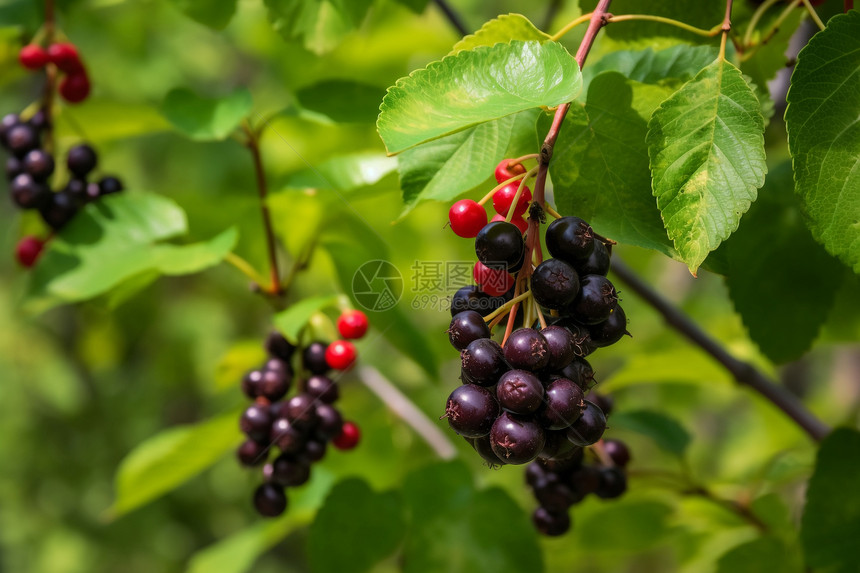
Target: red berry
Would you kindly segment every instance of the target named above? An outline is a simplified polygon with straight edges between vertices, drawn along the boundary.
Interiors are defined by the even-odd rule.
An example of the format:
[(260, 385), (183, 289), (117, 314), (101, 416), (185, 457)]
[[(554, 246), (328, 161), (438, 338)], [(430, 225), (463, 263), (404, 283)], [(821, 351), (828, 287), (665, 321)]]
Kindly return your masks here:
[[(515, 197), (519, 186), (519, 182), (515, 182), (505, 186), (495, 193), (493, 197), (493, 206), (497, 213), (506, 216)], [(527, 210), (532, 198), (531, 190), (525, 185), (521, 194), (514, 212), (515, 216), (522, 216)]]
[(354, 362), (357, 356), (356, 350), (354, 346), (351, 342), (343, 340), (339, 340), (329, 344), (325, 352), (325, 358), (327, 363), (331, 368), (339, 370), (344, 370), (350, 367)]
[(472, 238), (476, 237), (478, 233), (487, 223), (487, 213), (483, 206), (472, 200), (466, 199), (456, 202), (449, 211), (449, 219), (452, 229), (456, 235), (466, 238)]
[(51, 45), (48, 49), (48, 55), (51, 62), (56, 65), (59, 69), (67, 74), (74, 75), (83, 72), (83, 66), (76, 48), (72, 43), (58, 43)]
[[(510, 222), (520, 229), (524, 235), (528, 228), (528, 223), (523, 216), (514, 216)], [(506, 217), (497, 213), (492, 219), (491, 222), (505, 221)]]
[(507, 292), (514, 284), (514, 277), (505, 270), (489, 268), (479, 261), (477, 261), (473, 269), (473, 276), (475, 281), (483, 292), (491, 296), (500, 296)]
[(350, 450), (356, 447), (360, 441), (361, 433), (357, 424), (348, 421), (343, 423), (340, 434), (332, 440), (332, 444), (338, 449), (343, 450)]
[(350, 310), (341, 314), (337, 321), (337, 327), (340, 334), (347, 339), (358, 339), (363, 337), (367, 331), (369, 326), (367, 316), (362, 312), (358, 310)]
[(521, 163), (510, 166), (508, 165), (509, 159), (503, 159), (498, 165), (495, 170), (495, 177), (498, 183), (501, 183), (516, 175), (522, 174), (526, 172), (525, 168)]
[(44, 242), (37, 238), (32, 236), (28, 236), (22, 238), (17, 245), (16, 250), (16, 256), (19, 263), (26, 268), (30, 268), (34, 266), (38, 259), (44, 247)]
[(85, 72), (82, 72), (69, 75), (62, 79), (59, 86), (59, 92), (62, 97), (70, 103), (78, 103), (86, 99), (90, 92), (90, 82)]
[(49, 60), (49, 55), (42, 47), (36, 44), (30, 44), (22, 47), (19, 53), (19, 61), (24, 68), (32, 70), (36, 70), (45, 66)]

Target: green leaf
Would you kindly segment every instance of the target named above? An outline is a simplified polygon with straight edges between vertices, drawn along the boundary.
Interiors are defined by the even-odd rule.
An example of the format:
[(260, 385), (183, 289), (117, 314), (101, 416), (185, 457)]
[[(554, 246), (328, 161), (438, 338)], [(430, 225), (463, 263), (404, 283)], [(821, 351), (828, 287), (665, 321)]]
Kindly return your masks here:
[(111, 516), (118, 517), (148, 503), (179, 486), (208, 468), (241, 442), (242, 437), (238, 425), (236, 411), (197, 424), (175, 427), (161, 432), (140, 444), (122, 460), (116, 475), (116, 497), (110, 512)]
[(288, 41), (297, 40), (301, 41), (304, 47), (319, 56), (336, 48), (346, 35), (360, 25), (372, 4), (372, 0), (264, 0), (274, 30)]
[[(684, 20), (682, 22), (701, 28), (708, 29), (721, 23), (724, 14), (725, 4), (718, 2), (691, 2), (687, 0), (649, 0), (647, 6), (640, 0), (612, 0), (611, 9), (613, 14), (647, 14)], [(679, 39), (689, 43), (708, 43), (712, 40), (691, 33), (677, 27), (663, 23), (646, 21), (638, 21), (628, 25), (621, 24), (608, 26), (601, 33), (618, 42), (644, 46), (653, 45), (658, 41), (654, 38), (670, 38), (672, 43), (676, 43)], [(579, 6), (583, 14), (593, 11), (597, 4), (597, 0), (579, 0)]]
[[(662, 99), (662, 89), (627, 80), (618, 72), (606, 72), (596, 77), (590, 84), (585, 108), (573, 104), (560, 132), (550, 166), (555, 197), (561, 214), (582, 216), (601, 234), (619, 242), (656, 250), (670, 256), (676, 256), (662, 223), (654, 199), (650, 193), (650, 174), (645, 143), (646, 123), (642, 116), (658, 105), (654, 93)], [(546, 133), (548, 119), (539, 125), (539, 131)]]
[[(319, 573), (362, 573), (371, 569), (373, 565), (394, 552), (405, 533), (405, 521), (401, 500), (395, 492), (376, 493), (362, 480), (352, 478), (338, 483), (329, 494), (309, 530), (308, 549), (312, 570)], [(338, 545), (349, 550), (332, 550), (334, 532)]]
[[(804, 223), (797, 199), (792, 190), (791, 168), (787, 161), (772, 171), (756, 202), (744, 217), (738, 230), (725, 244), (728, 268), (726, 281), (732, 301), (751, 337), (771, 361), (781, 363), (796, 359), (809, 349), (826, 321), (841, 283), (844, 267), (815, 241)], [(814, 281), (797, 280), (797, 261), (802, 261), (805, 276), (816, 277)]]
[(550, 39), (550, 36), (541, 31), (527, 18), (520, 14), (511, 13), (502, 15), (485, 23), (478, 31), (461, 39), (452, 49), (451, 54), (466, 50), (470, 50), (480, 46), (492, 46), (498, 43), (507, 43), (513, 40), (524, 41), (537, 41), (543, 43)]
[(857, 96), (860, 91), (860, 11), (852, 10), (846, 14), (833, 17), (825, 30), (816, 34), (799, 54), (787, 98), (788, 104), (785, 116), (790, 150), (794, 164), (795, 189), (810, 220), (809, 225), (814, 237), (831, 253), (838, 257), (856, 272), (860, 273), (860, 146), (860, 100)]
[(717, 60), (660, 105), (650, 119), (647, 141), (653, 178), (653, 191), (666, 228), (681, 258), (694, 274), (706, 256), (736, 229), (742, 215), (756, 198), (756, 190), (763, 185), (766, 170), (763, 133), (764, 123), (758, 100), (738, 69), (725, 60)]
[(651, 438), (662, 449), (679, 457), (683, 456), (691, 440), (690, 435), (679, 422), (669, 416), (656, 412), (644, 410), (620, 412), (612, 416), (612, 426), (642, 434)]
[(643, 384), (731, 384), (733, 379), (719, 363), (696, 348), (681, 347), (668, 352), (655, 352), (651, 350), (631, 355), (621, 368), (613, 372), (606, 382), (613, 392), (625, 387)]
[(402, 152), (397, 159), (405, 209), (404, 214), (425, 200), (447, 201), (485, 182), (502, 158), (522, 156), (537, 149), (535, 128), (536, 110), (530, 110), (481, 124)]
[(334, 121), (343, 123), (358, 122), (366, 122), (371, 123), (375, 121), (379, 112), (379, 103), (384, 96), (385, 92), (384, 88), (350, 80), (326, 80), (313, 85), (302, 88), (296, 92), (296, 96), (303, 108), (325, 115)]
[[(167, 131), (171, 130), (171, 125), (156, 107), (147, 104), (92, 97), (87, 100), (87, 104), (78, 106), (68, 114), (56, 114), (56, 133), (58, 137), (79, 139), (79, 125), (86, 125), (86, 137), (89, 142), (98, 143)], [(70, 118), (71, 113), (75, 114)]]
[(397, 165), (397, 159), (386, 156), (380, 152), (361, 152), (333, 157), (311, 168), (305, 169), (290, 177), (286, 186), (292, 188), (334, 189), (343, 192), (349, 191), (376, 184), (396, 169)]
[(763, 536), (735, 547), (721, 556), (717, 564), (717, 573), (759, 573), (763, 571), (778, 571), (782, 573), (800, 573), (803, 569), (796, 553), (791, 551), (782, 540), (770, 536)]
[(337, 301), (337, 296), (327, 295), (322, 295), (303, 299), (293, 304), (285, 310), (274, 315), (274, 323), (284, 336), (293, 344), (298, 344), (299, 335), (308, 323), (312, 315), (327, 307), (335, 305)]
[[(581, 89), (581, 75), (575, 60), (560, 44), (553, 42), (544, 43), (515, 41), (490, 47), (480, 47), (448, 56), (399, 80), (388, 91), (382, 103), (377, 128), (389, 154), (394, 154), (419, 144), (488, 121), (540, 106), (555, 106), (573, 99)], [(509, 73), (515, 68), (516, 74)]]
[(204, 98), (184, 88), (177, 88), (168, 93), (163, 103), (162, 110), (165, 116), (177, 130), (194, 140), (222, 140), (228, 137), (239, 125), (242, 120), (251, 112), (252, 100), (250, 92), (245, 89), (240, 89), (227, 96), (220, 98)]
[(204, 25), (217, 30), (222, 30), (228, 25), (235, 13), (237, 0), (169, 0), (188, 17)]
[(422, 13), (425, 9), (429, 1), (430, 0), (393, 0), (397, 3), (406, 7), (412, 11), (418, 14)]
[(603, 552), (611, 555), (641, 553), (657, 545), (673, 532), (671, 521), (675, 510), (664, 503), (652, 500), (628, 499), (620, 503), (603, 504), (594, 511), (587, 514), (575, 524), (577, 541), (580, 552)]
[(178, 275), (197, 272), (220, 262), (234, 247), (237, 239), (237, 229), (230, 229), (208, 241), (189, 245), (155, 244), (161, 240), (172, 238), (185, 233), (187, 226), (184, 212), (172, 200), (152, 194), (123, 193), (86, 206), (55, 238), (35, 269), (30, 280), (27, 305), (32, 311), (41, 311), (54, 305), (85, 300), (95, 297), (141, 274), (156, 272), (161, 274)]
[[(789, 59), (786, 55), (791, 39), (804, 19), (805, 10), (793, 10), (781, 23), (777, 32), (770, 40), (756, 51), (753, 56), (741, 62), (740, 66), (743, 72), (749, 75), (758, 86), (766, 86), (768, 82), (774, 78), (779, 71), (789, 65)], [(776, 11), (767, 11), (757, 27), (762, 34), (767, 34), (780, 12)], [(754, 40), (760, 40), (761, 37), (752, 36)]]
[(214, 386), (217, 391), (221, 391), (237, 387), (246, 373), (262, 364), (267, 359), (267, 354), (259, 340), (254, 340), (233, 344), (221, 358), (216, 367), (214, 381)]
[(808, 566), (841, 573), (857, 570), (856, 540), (860, 537), (860, 490), (857, 486), (860, 481), (860, 432), (847, 428), (837, 428), (823, 441), (818, 452), (815, 470), (809, 482), (801, 527), (801, 539)]
[(586, 66), (583, 70), (583, 81), (585, 86), (589, 85), (592, 79), (602, 72), (611, 71), (619, 72), (628, 79), (647, 84), (673, 84), (690, 80), (717, 57), (718, 53), (715, 48), (708, 46), (691, 46), (683, 44), (656, 51), (649, 47), (643, 50), (620, 50), (609, 53), (594, 64)]

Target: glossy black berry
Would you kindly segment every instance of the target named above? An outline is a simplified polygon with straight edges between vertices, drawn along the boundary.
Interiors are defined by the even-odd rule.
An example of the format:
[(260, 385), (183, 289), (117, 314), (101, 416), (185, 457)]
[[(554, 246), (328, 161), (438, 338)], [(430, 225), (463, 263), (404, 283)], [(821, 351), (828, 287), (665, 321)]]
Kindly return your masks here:
[(277, 358), (287, 363), (290, 362), (295, 351), (296, 347), (292, 344), (279, 332), (273, 330), (268, 335), (264, 343), (264, 347), (269, 356)]
[(577, 217), (568, 216), (560, 218), (552, 222), (547, 228), (545, 239), (547, 248), (552, 256), (566, 261), (573, 264), (587, 259), (592, 253), (595, 247), (593, 231), (587, 222)]
[(571, 523), (569, 514), (565, 511), (551, 511), (543, 507), (538, 507), (532, 515), (532, 521), (536, 529), (542, 534), (548, 536), (559, 536), (564, 534), (570, 529)]
[(295, 396), (284, 402), (281, 408), (282, 414), (296, 426), (302, 428), (309, 428), (314, 426), (318, 421), (318, 417), (315, 398), (309, 394), (303, 393)]
[(75, 175), (82, 178), (91, 172), (95, 167), (97, 163), (97, 156), (94, 150), (88, 145), (84, 144), (80, 144), (69, 149), (67, 157), (67, 165), (69, 170)]
[(539, 379), (533, 373), (523, 370), (511, 370), (502, 375), (496, 388), (496, 396), (501, 407), (513, 413), (526, 415), (537, 411), (543, 403), (544, 389)]
[(311, 462), (321, 461), (325, 456), (327, 446), (325, 441), (320, 439), (309, 439), (305, 445), (305, 448), (301, 455)]
[(478, 312), (481, 316), (485, 316), (503, 304), (504, 300), (502, 297), (493, 297), (480, 290), (480, 288), (474, 285), (459, 288), (452, 297), (450, 310), (452, 317), (458, 313), (463, 311), (470, 310)]
[(551, 459), (545, 459), (540, 462), (547, 470), (557, 474), (566, 476), (575, 471), (582, 466), (584, 458), (584, 451), (581, 447), (575, 446), (573, 448), (562, 454)]
[(448, 331), (450, 343), (458, 350), (463, 350), (473, 341), (483, 338), (490, 338), (490, 333), (489, 328), (481, 315), (474, 311), (464, 311), (457, 314), (452, 318)]
[(528, 465), (525, 471), (525, 481), (529, 486), (533, 486), (537, 483), (546, 479), (548, 472), (544, 466), (536, 460)]
[(43, 207), (41, 207), (40, 212), (45, 223), (54, 229), (59, 230), (72, 220), (79, 210), (79, 202), (70, 194), (64, 191), (61, 191), (50, 195), (49, 199)]
[(616, 466), (623, 467), (629, 463), (631, 456), (629, 449), (625, 443), (616, 439), (608, 439), (603, 441), (603, 447), (604, 451), (612, 460)]
[(595, 492), (598, 497), (605, 499), (611, 499), (619, 497), (627, 490), (627, 479), (625, 474), (620, 468), (614, 467), (600, 469), (599, 480), (599, 485)]
[(42, 207), (50, 203), (52, 194), (49, 188), (43, 183), (36, 181), (29, 173), (22, 173), (14, 178), (11, 183), (11, 194), (14, 202), (23, 209), (33, 209)]
[(594, 392), (589, 397), (590, 401), (597, 405), (604, 414), (605, 417), (608, 417), (614, 409), (614, 399), (609, 394), (601, 394)]
[(336, 383), (326, 376), (322, 375), (313, 375), (307, 379), (304, 385), (304, 392), (309, 395), (325, 403), (331, 404), (338, 400), (339, 396), (339, 388)]
[(601, 482), (601, 471), (597, 467), (589, 465), (581, 465), (570, 472), (566, 480), (569, 485), (583, 496), (594, 493), (598, 490)]
[(316, 412), (318, 420), (316, 428), (317, 434), (326, 440), (334, 438), (340, 434), (343, 424), (343, 419), (339, 411), (331, 405), (323, 403), (317, 403), (316, 408)]
[(605, 321), (616, 307), (618, 300), (617, 294), (613, 285), (604, 275), (585, 275), (581, 280), (581, 290), (569, 309), (575, 319), (581, 323), (591, 325)]
[(241, 388), (244, 394), (250, 398), (254, 399), (261, 395), (261, 385), (263, 374), (262, 370), (252, 370), (243, 377), (241, 384)]
[(558, 326), (562, 326), (568, 330), (571, 334), (575, 355), (579, 357), (584, 357), (591, 353), (596, 347), (591, 342), (590, 334), (586, 326), (578, 323), (571, 318), (562, 318), (554, 324)]
[(266, 445), (250, 439), (242, 443), (237, 450), (237, 456), (241, 464), (248, 467), (262, 465), (267, 460), (268, 449)]
[(7, 147), (12, 154), (22, 159), (30, 151), (36, 149), (39, 145), (39, 139), (38, 132), (31, 126), (24, 124), (18, 124), (8, 129), (5, 139)]
[(6, 159), (5, 172), (7, 180), (11, 180), (25, 171), (23, 161), (13, 156), (11, 156)]
[(566, 430), (550, 430), (546, 428), (542, 421), (538, 420), (544, 426), (546, 438), (544, 446), (538, 456), (538, 460), (549, 460), (554, 459), (568, 455), (573, 449), (581, 449), (569, 441), (566, 436)]
[(500, 458), (495, 452), (492, 447), (489, 435), (477, 438), (464, 438), (469, 442), (485, 463), (491, 467), (501, 466), (506, 465), (507, 462)]
[(594, 239), (594, 249), (591, 255), (585, 261), (577, 262), (576, 266), (581, 275), (593, 274), (598, 275), (606, 275), (610, 268), (610, 251), (602, 241)]
[(535, 459), (543, 447), (545, 440), (544, 430), (531, 419), (506, 412), (503, 412), (493, 424), (490, 434), (490, 444), (495, 454), (508, 464), (520, 464), (527, 463)]
[(539, 331), (529, 328), (522, 328), (513, 332), (508, 339), (504, 348), (504, 356), (512, 368), (536, 371), (545, 368), (550, 358), (547, 342)]
[(557, 481), (534, 488), (534, 494), (540, 506), (552, 511), (563, 512), (567, 510), (570, 506), (582, 500), (582, 496), (565, 484)]
[(531, 291), (536, 301), (543, 307), (558, 310), (566, 308), (573, 302), (579, 291), (580, 286), (578, 273), (572, 265), (560, 259), (551, 258), (544, 261), (534, 270), (531, 281)]
[(493, 340), (488, 338), (481, 338), (471, 342), (461, 353), (462, 372), (468, 377), (469, 381), (482, 385), (492, 385), (496, 383), (504, 372), (509, 369), (505, 362), (501, 346)]
[(576, 445), (584, 447), (596, 443), (602, 436), (606, 428), (606, 420), (603, 412), (592, 402), (585, 400), (586, 407), (581, 416), (568, 428), (567, 435), (569, 440)]
[(49, 117), (44, 109), (40, 109), (28, 120), (28, 124), (37, 130), (41, 131), (49, 127), (50, 123)]
[(240, 427), (241, 431), (254, 441), (263, 442), (269, 438), (272, 425), (272, 416), (268, 406), (253, 404), (246, 409), (240, 419)]
[(472, 384), (465, 384), (458, 387), (450, 394), (446, 403), (445, 415), (451, 428), (458, 434), (465, 437), (476, 438), (488, 435), (499, 412), (499, 406), (491, 392), (485, 388)]
[(549, 358), (546, 369), (552, 371), (560, 370), (569, 364), (576, 358), (577, 354), (573, 336), (569, 330), (561, 326), (552, 325), (544, 328), (540, 331), (547, 343)]
[(24, 157), (23, 162), (26, 172), (30, 174), (35, 181), (44, 182), (53, 173), (55, 166), (53, 157), (48, 153), (40, 149), (35, 149), (28, 152)]
[(562, 377), (566, 378), (574, 382), (584, 391), (589, 390), (594, 384), (594, 372), (588, 361), (583, 358), (577, 358), (557, 373)]
[(280, 454), (272, 463), (272, 474), (270, 479), (272, 483), (284, 487), (294, 487), (299, 486), (307, 482), (310, 476), (310, 465), (299, 457), (289, 454)]
[(124, 189), (123, 183), (117, 177), (111, 176), (105, 176), (98, 181), (99, 193), (102, 196), (120, 192)]
[(514, 271), (518, 265), (521, 265), (524, 258), (525, 246), (522, 233), (514, 224), (503, 221), (496, 221), (488, 224), (480, 230), (475, 240), (475, 249), (478, 260), (488, 267)]
[(563, 378), (557, 378), (547, 385), (545, 393), (545, 405), (539, 413), (538, 419), (545, 428), (552, 430), (561, 430), (570, 427), (582, 414), (585, 407), (584, 394), (581, 388), (573, 381)]
[(83, 179), (71, 178), (64, 189), (65, 192), (73, 197), (79, 205), (91, 200), (88, 193), (88, 183)]
[(259, 514), (266, 517), (275, 517), (281, 515), (286, 510), (287, 504), (287, 498), (282, 487), (271, 483), (264, 483), (257, 488), (254, 494), (253, 499), (254, 505)]
[(303, 356), (303, 367), (313, 374), (325, 374), (330, 369), (325, 358), (325, 354), (327, 347), (326, 343), (318, 341), (313, 341), (304, 349)]
[(257, 387), (258, 392), (258, 396), (263, 396), (273, 402), (281, 399), (287, 394), (292, 380), (291, 371), (283, 368), (271, 368), (267, 367), (263, 371)]
[(283, 452), (296, 454), (302, 451), (305, 446), (307, 439), (303, 432), (290, 421), (285, 418), (278, 418), (272, 423), (269, 438), (270, 442), (274, 444)]
[(589, 327), (589, 333), (592, 344), (598, 347), (603, 347), (611, 345), (619, 341), (626, 334), (630, 334), (627, 330), (627, 318), (621, 306), (617, 305), (613, 311), (605, 321)]
[(8, 148), (6, 138), (9, 131), (14, 127), (21, 123), (20, 117), (16, 114), (6, 114), (0, 121), (0, 143), (3, 147)]

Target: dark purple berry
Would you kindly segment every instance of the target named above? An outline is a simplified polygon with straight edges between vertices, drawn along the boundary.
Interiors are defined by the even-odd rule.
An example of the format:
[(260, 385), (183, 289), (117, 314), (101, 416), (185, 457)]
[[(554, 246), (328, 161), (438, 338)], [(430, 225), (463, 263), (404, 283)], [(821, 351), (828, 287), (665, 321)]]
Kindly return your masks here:
[(286, 510), (287, 504), (287, 499), (283, 488), (272, 483), (264, 483), (257, 488), (253, 496), (254, 505), (259, 514), (266, 517), (276, 517), (282, 514)]
[(97, 156), (94, 150), (88, 145), (84, 144), (80, 144), (69, 149), (67, 157), (67, 165), (70, 171), (78, 177), (83, 178), (93, 170), (97, 163)]
[(308, 394), (303, 393), (292, 397), (282, 405), (281, 411), (285, 417), (298, 427), (303, 428), (313, 427), (318, 421), (318, 417), (315, 398)]
[(621, 306), (618, 304), (606, 320), (598, 324), (589, 327), (589, 331), (592, 344), (598, 347), (603, 347), (611, 345), (619, 341), (625, 335), (631, 334), (627, 330), (627, 318)]
[(530, 328), (522, 328), (513, 332), (508, 339), (504, 348), (504, 356), (512, 368), (536, 371), (543, 369), (548, 364), (550, 356), (547, 342), (539, 332)]
[(11, 183), (11, 194), (14, 202), (23, 209), (33, 209), (42, 207), (50, 202), (52, 194), (49, 188), (43, 183), (36, 181), (29, 173), (22, 173), (14, 178)]
[(595, 392), (589, 396), (590, 400), (599, 407), (606, 417), (610, 415), (614, 408), (614, 400), (611, 395), (601, 394)]
[(99, 191), (99, 195), (102, 196), (120, 192), (124, 189), (123, 183), (117, 177), (111, 176), (105, 176), (99, 180), (98, 185)]
[(598, 497), (605, 499), (611, 499), (619, 497), (627, 490), (627, 479), (625, 474), (620, 468), (614, 467), (600, 469), (599, 480), (599, 485), (595, 492)]
[(577, 269), (581, 275), (593, 274), (598, 275), (606, 275), (610, 268), (610, 254), (609, 250), (601, 240), (594, 239), (594, 250), (587, 260), (577, 263)]
[(584, 459), (584, 451), (581, 447), (575, 446), (573, 448), (551, 459), (543, 459), (539, 462), (549, 471), (561, 475), (566, 475), (580, 468)]
[(530, 463), (527, 467), (525, 473), (525, 481), (529, 486), (533, 486), (541, 480), (545, 480), (548, 472), (541, 463), (536, 461)]
[(328, 404), (322, 403), (317, 403), (316, 408), (316, 412), (318, 420), (316, 431), (320, 436), (327, 440), (334, 438), (340, 434), (343, 424), (343, 420), (339, 411), (334, 407)]
[(328, 345), (325, 342), (315, 341), (309, 344), (304, 350), (303, 355), (303, 367), (313, 374), (326, 374), (330, 369), (325, 358), (325, 353)]
[(88, 184), (84, 179), (72, 178), (67, 184), (64, 191), (74, 197), (78, 204), (83, 204), (91, 199), (88, 194)]
[(502, 466), (507, 464), (507, 462), (500, 458), (495, 452), (492, 447), (489, 435), (473, 439), (469, 438), (464, 438), (472, 444), (472, 446), (482, 459), (491, 467)]
[(595, 247), (595, 243), (593, 231), (587, 222), (577, 217), (568, 216), (560, 218), (552, 222), (547, 228), (545, 239), (547, 248), (552, 256), (573, 264), (588, 259)]
[(53, 157), (48, 153), (40, 149), (35, 149), (28, 152), (24, 157), (23, 161), (25, 170), (37, 181), (44, 182), (53, 173), (55, 166)]
[(242, 390), (244, 394), (253, 400), (261, 395), (261, 386), (263, 374), (262, 370), (252, 370), (245, 375), (242, 380), (241, 385)]
[(481, 385), (494, 385), (508, 368), (504, 360), (502, 349), (498, 343), (488, 338), (481, 338), (471, 342), (461, 353), (462, 370), (469, 380)]
[(567, 432), (568, 439), (576, 445), (584, 447), (596, 443), (602, 436), (606, 428), (606, 420), (603, 412), (592, 402), (585, 400), (586, 407), (579, 419), (570, 426)]
[(549, 359), (545, 369), (552, 371), (559, 370), (571, 363), (577, 355), (574, 343), (574, 337), (568, 329), (561, 326), (551, 325), (539, 331), (546, 341), (549, 353)]
[(282, 452), (289, 453), (300, 453), (304, 447), (307, 440), (304, 434), (291, 422), (285, 418), (278, 418), (271, 425), (270, 441), (276, 445)]
[(501, 407), (516, 414), (530, 414), (538, 410), (543, 403), (544, 389), (539, 379), (533, 373), (523, 370), (512, 370), (503, 374), (499, 380), (496, 389), (496, 396)]
[(272, 463), (272, 473), (270, 481), (275, 484), (284, 487), (292, 487), (299, 486), (307, 482), (310, 476), (310, 466), (298, 457), (288, 454), (280, 454)]
[(325, 441), (318, 439), (309, 439), (305, 445), (304, 451), (302, 454), (308, 461), (313, 462), (322, 460), (325, 456), (327, 446)]
[(272, 426), (272, 417), (268, 406), (253, 404), (246, 409), (240, 420), (240, 427), (241, 431), (254, 441), (262, 442), (269, 438), (270, 433)]
[[(278, 331), (271, 331), (265, 340), (264, 347), (268, 354), (272, 357), (277, 358), (287, 363), (290, 362), (295, 351), (296, 347), (292, 344)], [(107, 178), (102, 179), (103, 184), (104, 183)]]
[(561, 377), (566, 378), (574, 382), (584, 391), (589, 390), (594, 384), (594, 372), (588, 361), (583, 358), (577, 358), (558, 372)]
[(100, 188), (98, 184), (94, 182), (90, 182), (86, 184), (86, 192), (85, 190), (86, 197), (86, 201), (90, 202), (96, 200), (101, 197), (101, 193)]
[(475, 240), (475, 249), (478, 260), (486, 266), (495, 269), (503, 269), (514, 273), (524, 260), (525, 246), (522, 233), (514, 224), (503, 221), (496, 221), (488, 224), (481, 229)]
[(585, 275), (581, 281), (581, 290), (569, 310), (576, 320), (584, 324), (592, 325), (605, 321), (616, 307), (618, 300), (617, 294), (613, 285), (604, 275)]
[(325, 403), (331, 404), (338, 400), (339, 396), (339, 388), (336, 383), (326, 376), (322, 375), (313, 375), (304, 383), (304, 392), (309, 395)]
[(455, 389), (449, 396), (446, 405), (445, 415), (451, 428), (461, 436), (473, 438), (484, 436), (488, 434), (499, 412), (499, 406), (490, 391), (483, 387), (472, 384), (464, 384)]
[(554, 511), (562, 512), (567, 510), (570, 506), (582, 500), (583, 496), (568, 486), (560, 482), (556, 481), (551, 483), (541, 484), (543, 487), (535, 487), (534, 490), (535, 497), (540, 505), (545, 508)]
[(538, 460), (552, 460), (565, 457), (572, 451), (579, 448), (570, 442), (566, 436), (566, 430), (545, 430), (546, 437), (544, 446), (538, 456)]
[(28, 120), (28, 124), (40, 132), (50, 126), (50, 120), (48, 115), (44, 109), (40, 109)]
[(544, 430), (536, 423), (530, 419), (505, 412), (502, 413), (493, 424), (490, 434), (490, 443), (494, 453), (501, 459), (509, 464), (520, 464), (527, 463), (535, 459), (543, 447), (545, 440)]
[(581, 465), (573, 470), (569, 475), (567, 479), (568, 485), (583, 496), (596, 492), (600, 485), (600, 470), (594, 466), (588, 465)]
[(582, 415), (585, 405), (583, 390), (573, 381), (563, 378), (556, 378), (546, 388), (545, 407), (539, 412), (538, 419), (545, 428), (552, 430), (560, 430), (568, 428)]
[(474, 285), (461, 287), (452, 297), (450, 309), (452, 317), (458, 313), (463, 311), (470, 310), (478, 312), (481, 316), (485, 316), (502, 305), (504, 301), (502, 297), (493, 297), (480, 290), (480, 288)]
[(6, 136), (10, 130), (21, 123), (20, 117), (16, 114), (6, 114), (0, 121), (0, 143), (4, 148), (8, 148)]
[(29, 125), (23, 124), (18, 124), (8, 129), (5, 139), (7, 147), (12, 154), (22, 159), (29, 151), (36, 149), (39, 145), (39, 137), (37, 131)]
[(559, 536), (564, 534), (570, 529), (571, 523), (570, 516), (566, 511), (558, 512), (551, 511), (543, 507), (538, 507), (532, 515), (532, 521), (538, 531), (542, 534), (548, 536)]
[(587, 356), (596, 348), (591, 341), (590, 334), (587, 327), (576, 322), (570, 318), (564, 318), (556, 322), (556, 326), (561, 326), (565, 328), (570, 332), (575, 355), (581, 357)]
[(22, 161), (14, 156), (9, 156), (6, 161), (5, 170), (7, 179), (11, 181), (13, 179), (24, 172), (24, 166)]
[(624, 467), (629, 463), (631, 456), (629, 449), (625, 443), (616, 439), (608, 439), (603, 441), (603, 447), (604, 451), (612, 460), (616, 466)]
[(572, 265), (560, 259), (547, 259), (537, 266), (531, 278), (531, 291), (536, 301), (541, 305), (548, 308), (558, 310), (566, 308), (573, 302), (579, 291), (580, 287), (578, 274)]
[(245, 466), (257, 466), (263, 464), (267, 460), (268, 449), (266, 445), (249, 439), (241, 444), (237, 451), (237, 456), (241, 464)]
[(260, 379), (258, 387), (259, 393), (258, 395), (263, 396), (273, 402), (281, 399), (287, 394), (292, 380), (290, 372), (286, 370), (265, 368)]
[(459, 350), (463, 350), (473, 341), (483, 338), (490, 338), (490, 333), (489, 328), (481, 315), (474, 311), (464, 311), (457, 314), (453, 317), (448, 330), (449, 339), (453, 347)]
[(64, 191), (50, 194), (48, 202), (40, 208), (40, 212), (45, 223), (54, 229), (59, 230), (72, 220), (79, 210), (80, 203), (70, 194)]

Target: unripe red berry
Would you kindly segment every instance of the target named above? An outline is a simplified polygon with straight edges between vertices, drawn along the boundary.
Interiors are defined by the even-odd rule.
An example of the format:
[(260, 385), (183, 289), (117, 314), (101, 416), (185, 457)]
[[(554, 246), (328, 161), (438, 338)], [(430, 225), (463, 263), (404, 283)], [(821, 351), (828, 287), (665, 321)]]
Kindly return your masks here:
[(36, 70), (45, 66), (49, 60), (48, 52), (46, 51), (40, 46), (36, 44), (30, 44), (22, 47), (19, 53), (19, 61), (24, 68), (31, 70)]
[(26, 268), (30, 268), (34, 266), (38, 259), (44, 247), (44, 242), (37, 238), (32, 236), (26, 236), (21, 239), (17, 245), (16, 250), (16, 258), (21, 265)]
[(59, 93), (68, 103), (78, 103), (86, 99), (90, 92), (91, 87), (89, 79), (85, 72), (81, 71), (67, 76), (62, 79), (59, 86)]
[(513, 165), (509, 165), (510, 159), (503, 159), (498, 165), (495, 170), (495, 177), (498, 183), (502, 183), (507, 180), (516, 175), (522, 174), (526, 172), (525, 167), (520, 163)]
[(338, 340), (329, 344), (326, 350), (325, 355), (326, 362), (331, 368), (339, 370), (344, 370), (350, 367), (356, 359), (357, 355), (355, 347), (351, 342), (343, 340)]
[(485, 208), (474, 201), (469, 199), (465, 199), (457, 202), (449, 209), (449, 219), (452, 229), (458, 236), (466, 238), (472, 238), (476, 237), (478, 233), (487, 223), (487, 214)]
[(51, 45), (48, 49), (48, 54), (50, 61), (58, 67), (63, 72), (70, 75), (74, 75), (83, 72), (83, 66), (78, 52), (75, 46), (70, 43), (57, 43)]
[(350, 450), (356, 447), (360, 440), (361, 434), (358, 425), (353, 422), (348, 421), (343, 424), (340, 434), (332, 440), (332, 444), (338, 449), (343, 450)]
[[(528, 223), (524, 217), (515, 215), (510, 222), (520, 229), (524, 235), (528, 228)], [(506, 217), (497, 213), (490, 222), (505, 221)]]
[[(493, 206), (497, 213), (506, 216), (513, 202), (519, 187), (519, 182), (514, 182), (503, 187), (493, 195)], [(527, 210), (532, 199), (532, 195), (529, 188), (525, 186), (521, 194), (514, 211), (514, 216), (522, 216)]]
[(514, 283), (514, 279), (512, 275), (503, 269), (496, 269), (490, 268), (477, 260), (473, 269), (473, 278), (483, 292), (491, 296), (501, 296), (509, 290)]
[(337, 321), (337, 327), (340, 335), (347, 339), (358, 339), (363, 337), (367, 331), (369, 326), (367, 316), (362, 312), (358, 310), (348, 310), (341, 314)]

